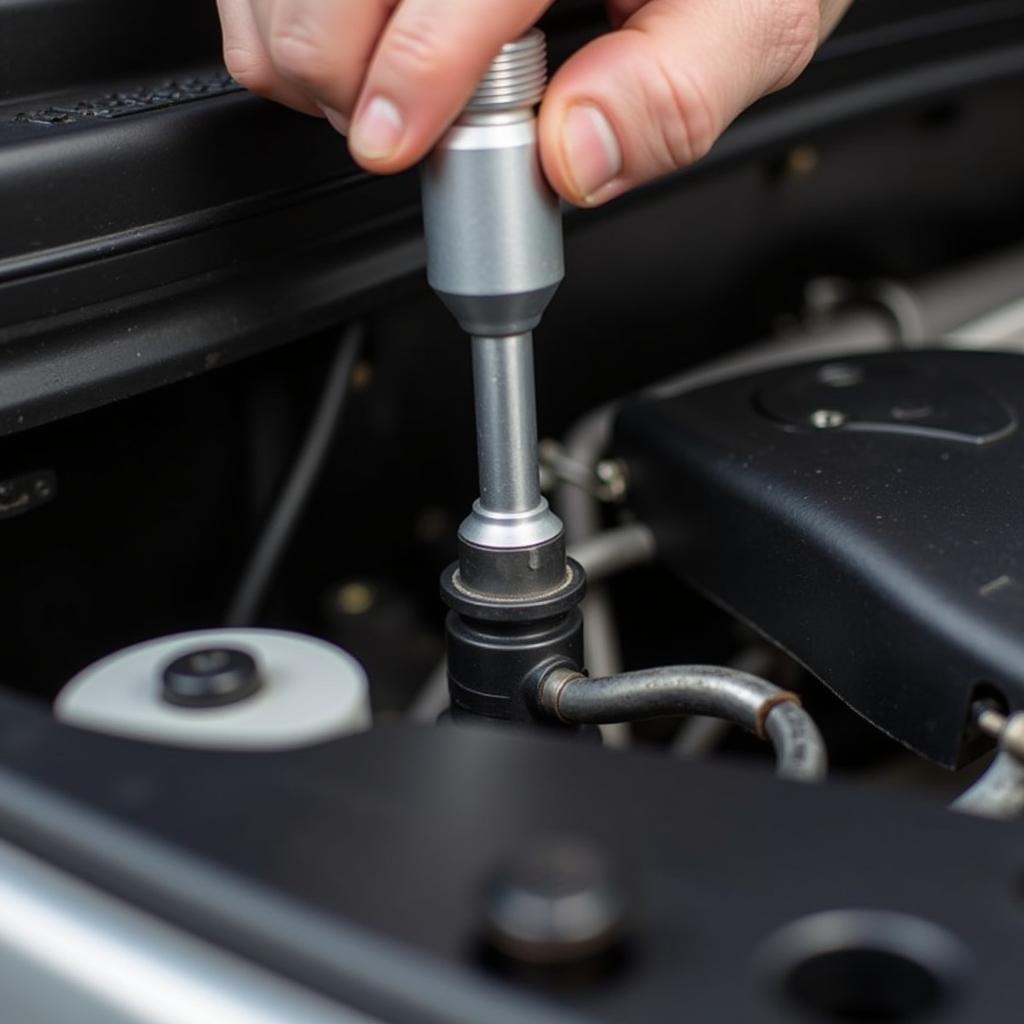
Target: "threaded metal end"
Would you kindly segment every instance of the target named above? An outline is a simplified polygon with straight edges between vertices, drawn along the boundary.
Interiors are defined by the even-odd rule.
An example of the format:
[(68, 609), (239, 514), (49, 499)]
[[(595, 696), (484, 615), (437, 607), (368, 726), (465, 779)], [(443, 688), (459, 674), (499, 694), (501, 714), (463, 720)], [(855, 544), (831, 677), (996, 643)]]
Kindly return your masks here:
[(533, 29), (516, 40), (504, 46), (489, 68), (466, 107), (466, 111), (472, 113), (484, 113), (522, 109), (537, 106), (543, 97), (547, 82), (547, 57), (546, 36), (538, 29)]

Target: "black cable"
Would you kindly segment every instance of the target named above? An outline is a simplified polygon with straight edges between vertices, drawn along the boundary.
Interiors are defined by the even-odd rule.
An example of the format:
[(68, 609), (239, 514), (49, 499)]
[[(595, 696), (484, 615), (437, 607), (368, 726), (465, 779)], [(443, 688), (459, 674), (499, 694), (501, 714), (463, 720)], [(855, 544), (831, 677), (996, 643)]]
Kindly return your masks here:
[(312, 419), (295, 464), (249, 560), (226, 614), (226, 624), (231, 627), (252, 626), (265, 601), (270, 586), (323, 469), (350, 392), (352, 373), (363, 346), (366, 332), (363, 324), (357, 323), (348, 327), (343, 333), (329, 371), (318, 407)]

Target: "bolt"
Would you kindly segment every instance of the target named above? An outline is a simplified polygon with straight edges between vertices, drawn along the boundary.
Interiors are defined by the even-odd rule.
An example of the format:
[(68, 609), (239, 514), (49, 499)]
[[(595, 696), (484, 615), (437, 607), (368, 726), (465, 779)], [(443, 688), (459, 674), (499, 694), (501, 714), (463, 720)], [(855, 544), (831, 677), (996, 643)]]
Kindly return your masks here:
[(162, 677), (162, 696), (165, 701), (176, 706), (197, 709), (217, 708), (240, 702), (254, 695), (263, 686), (256, 660), (245, 651), (227, 648), (195, 650), (178, 657), (165, 668)]
[(603, 957), (615, 950), (621, 941), (627, 904), (610, 863), (597, 849), (574, 841), (548, 841), (537, 844), (510, 858), (492, 877), (485, 891), (484, 936), (491, 949), (502, 957), (519, 964), (546, 967), (573, 965)]
[(602, 500), (610, 502), (620, 502), (625, 499), (628, 489), (628, 473), (625, 465), (620, 459), (606, 459), (599, 462), (596, 467), (596, 475), (600, 483), (599, 496)]
[(817, 429), (835, 429), (844, 425), (847, 419), (846, 415), (842, 412), (837, 410), (823, 409), (819, 409), (812, 413), (810, 419), (811, 424)]
[(999, 741), (1000, 747), (1020, 761), (1024, 762), (1024, 713), (1020, 712), (1006, 715), (991, 701), (986, 700), (975, 703), (973, 710), (977, 727), (984, 734)]

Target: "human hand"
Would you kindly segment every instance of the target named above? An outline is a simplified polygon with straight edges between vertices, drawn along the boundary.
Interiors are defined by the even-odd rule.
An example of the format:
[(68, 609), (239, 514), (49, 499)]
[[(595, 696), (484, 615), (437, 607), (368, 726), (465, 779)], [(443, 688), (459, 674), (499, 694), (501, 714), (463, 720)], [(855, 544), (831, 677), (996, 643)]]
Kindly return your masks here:
[[(822, 40), (840, 19), (852, 0), (607, 0), (613, 31), (587, 45), (560, 69), (551, 82), (539, 117), (544, 170), (555, 189), (573, 204), (594, 206), (701, 158), (736, 115), (756, 100), (792, 82), (804, 69)], [(243, 86), (305, 112), (324, 116), (348, 138), (353, 157), (366, 168), (382, 174), (405, 170), (424, 156), (458, 115), (499, 47), (529, 29), (553, 0), (218, 0), (224, 31), (226, 68)]]

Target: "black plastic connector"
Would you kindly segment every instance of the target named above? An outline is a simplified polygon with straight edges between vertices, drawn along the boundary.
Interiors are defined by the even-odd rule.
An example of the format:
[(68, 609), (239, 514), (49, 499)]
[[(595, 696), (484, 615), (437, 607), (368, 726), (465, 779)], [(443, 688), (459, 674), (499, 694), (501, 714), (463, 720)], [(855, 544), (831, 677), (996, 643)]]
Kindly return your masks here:
[[(461, 585), (459, 563), (452, 565), (441, 575), (442, 598), (451, 610), (447, 620), (448, 673), (453, 718), (457, 721), (476, 717), (493, 720), (537, 722), (529, 697), (542, 675), (559, 666), (583, 670), (583, 621), (579, 606), (585, 593), (586, 577), (581, 565), (567, 558), (564, 582), (552, 591), (534, 597), (514, 599), (477, 594)], [(494, 552), (494, 558), (502, 558), (503, 552)]]

